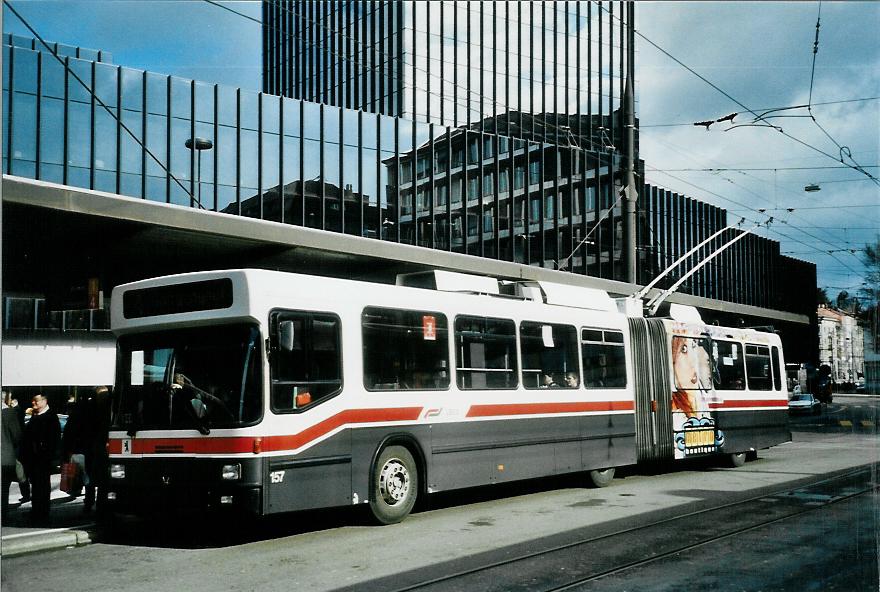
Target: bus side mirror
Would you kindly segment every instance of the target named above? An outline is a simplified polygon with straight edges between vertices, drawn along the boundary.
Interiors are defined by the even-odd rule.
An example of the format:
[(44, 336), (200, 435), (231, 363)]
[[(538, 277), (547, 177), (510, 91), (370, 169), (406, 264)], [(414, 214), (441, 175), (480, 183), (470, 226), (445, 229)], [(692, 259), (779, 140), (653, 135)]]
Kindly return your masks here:
[(280, 349), (287, 352), (293, 351), (294, 347), (294, 325), (293, 321), (287, 320), (279, 323), (278, 328), (278, 344)]

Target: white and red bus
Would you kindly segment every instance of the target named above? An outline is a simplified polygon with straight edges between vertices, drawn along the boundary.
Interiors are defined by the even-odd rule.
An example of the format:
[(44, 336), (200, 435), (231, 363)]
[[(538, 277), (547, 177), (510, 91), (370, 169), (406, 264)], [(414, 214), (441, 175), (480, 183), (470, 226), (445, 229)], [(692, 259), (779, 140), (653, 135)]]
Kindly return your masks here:
[(399, 277), (397, 286), (261, 270), (236, 270), (175, 275), (119, 286), (112, 293), (112, 327), (118, 338), (116, 393), (110, 442), (109, 504), (120, 512), (141, 512), (162, 503), (181, 508), (230, 508), (257, 515), (366, 503), (379, 523), (398, 522), (409, 513), (418, 497), (434, 492), (575, 472), (587, 472), (597, 486), (608, 485), (618, 467), (645, 461), (719, 454), (738, 466), (750, 452), (789, 440), (785, 370), (779, 337), (772, 333), (704, 325), (699, 322), (626, 316), (604, 291), (540, 282), (511, 282), (439, 271)]

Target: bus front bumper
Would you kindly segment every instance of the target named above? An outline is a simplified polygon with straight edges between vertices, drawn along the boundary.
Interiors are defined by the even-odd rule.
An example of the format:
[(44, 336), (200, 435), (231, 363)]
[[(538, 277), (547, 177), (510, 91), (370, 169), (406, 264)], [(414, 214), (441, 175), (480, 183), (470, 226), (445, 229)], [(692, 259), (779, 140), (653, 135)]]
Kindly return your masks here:
[[(125, 459), (111, 458), (109, 475), (106, 481), (106, 499), (108, 509), (117, 513), (144, 515), (157, 512), (168, 513), (199, 511), (231, 511), (245, 514), (258, 515), (262, 514), (261, 462), (257, 459), (235, 459), (151, 458)], [(238, 478), (224, 478), (224, 473), (229, 474), (229, 467), (238, 466)]]

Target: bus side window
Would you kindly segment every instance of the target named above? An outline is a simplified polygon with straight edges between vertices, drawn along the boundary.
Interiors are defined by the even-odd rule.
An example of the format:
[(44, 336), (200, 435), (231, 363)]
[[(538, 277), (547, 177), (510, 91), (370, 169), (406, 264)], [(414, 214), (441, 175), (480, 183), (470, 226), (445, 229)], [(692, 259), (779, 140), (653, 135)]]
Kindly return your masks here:
[(777, 346), (772, 346), (772, 357), (774, 390), (780, 391), (782, 388), (781, 361), (779, 349)]
[(520, 325), (520, 343), (522, 355), (522, 378), (524, 387), (528, 389), (563, 388), (577, 388), (579, 384), (579, 365), (577, 357), (577, 333), (574, 327), (568, 325), (528, 322), (524, 321)]
[(581, 351), (584, 376), (584, 387), (589, 388), (625, 388), (627, 381), (626, 374), (625, 351), (622, 331), (615, 331), (583, 328), (581, 332)]
[[(335, 315), (304, 312), (280, 312), (274, 314), (271, 325), (273, 343), (271, 360), (272, 394), (272, 411), (286, 412), (307, 407), (319, 402), (340, 391), (342, 385), (340, 335), (340, 321)], [(279, 341), (279, 325), (289, 321), (292, 326), (292, 348), (282, 347)]]
[(768, 391), (772, 389), (771, 380), (771, 360), (769, 346), (746, 344), (746, 367), (747, 371), (748, 385), (751, 390)]
[(458, 386), (461, 390), (494, 389), (511, 389), (517, 387), (517, 361), (515, 324), (513, 320), (470, 316), (457, 316), (455, 320), (455, 332), (456, 370)]
[(715, 386), (717, 390), (745, 390), (745, 368), (744, 370), (742, 344), (723, 340), (713, 340), (713, 354), (714, 365), (717, 370), (717, 378)]
[(363, 385), (369, 391), (410, 390), (446, 390), (450, 385), (447, 318), (438, 312), (366, 307), (362, 314), (363, 358)]

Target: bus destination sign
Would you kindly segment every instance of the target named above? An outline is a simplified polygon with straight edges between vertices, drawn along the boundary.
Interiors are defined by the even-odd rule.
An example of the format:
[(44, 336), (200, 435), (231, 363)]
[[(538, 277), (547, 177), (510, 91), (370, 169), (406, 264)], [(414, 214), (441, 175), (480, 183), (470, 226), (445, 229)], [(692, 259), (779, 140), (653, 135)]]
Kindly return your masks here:
[(123, 313), (126, 318), (137, 318), (209, 310), (223, 309), (231, 307), (233, 302), (233, 287), (231, 279), (227, 278), (130, 290), (123, 295)]

